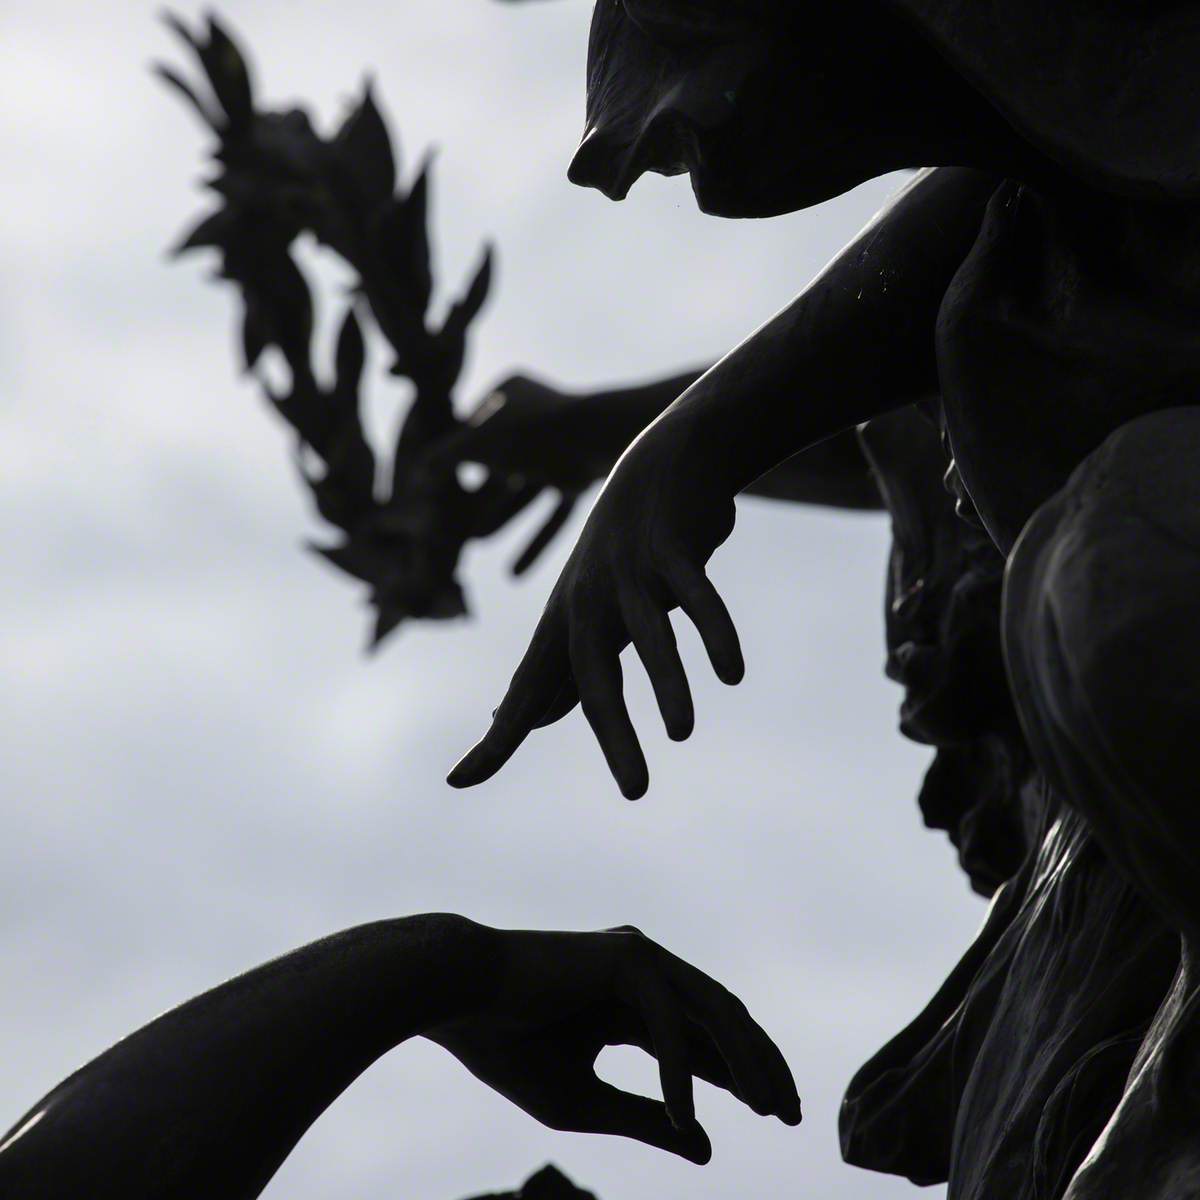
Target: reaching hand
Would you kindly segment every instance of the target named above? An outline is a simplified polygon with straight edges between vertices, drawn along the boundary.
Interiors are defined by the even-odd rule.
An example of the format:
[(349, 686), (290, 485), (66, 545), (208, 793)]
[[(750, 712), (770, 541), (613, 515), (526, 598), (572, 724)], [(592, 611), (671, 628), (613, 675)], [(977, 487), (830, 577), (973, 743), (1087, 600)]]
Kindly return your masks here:
[[(728, 1090), (761, 1115), (774, 1115), (788, 1125), (800, 1124), (801, 1108), (792, 1075), (780, 1051), (737, 999), (718, 983), (631, 928), (595, 933), (502, 932), (502, 983), (495, 998), (482, 1009), (435, 1029), (427, 1035), (453, 1053), (472, 1073), (550, 1128), (626, 1136), (704, 1164), (711, 1156), (711, 1145), (694, 1112), (693, 1075)], [(594, 1061), (606, 1045), (637, 1045), (658, 1059), (664, 1103), (620, 1091), (595, 1076)]]
[(590, 404), (587, 397), (571, 397), (546, 384), (522, 375), (514, 375), (495, 387), (455, 432), (433, 447), (431, 458), (442, 463), (474, 462), (502, 474), (519, 474), (564, 492), (577, 494), (604, 477), (613, 462), (600, 455), (597, 434), (614, 421), (602, 404)]
[(699, 630), (718, 678), (729, 684), (737, 684), (745, 673), (737, 632), (724, 604), (703, 570), (710, 556), (734, 527), (734, 500), (721, 486), (689, 469), (681, 450), (687, 434), (668, 414), (633, 443), (610, 476), (551, 595), (530, 644), (486, 735), (452, 771), (447, 781), (459, 788), (481, 783), (501, 768), (533, 729), (556, 721), (580, 703), (624, 796), (634, 800), (645, 793), (649, 780), (645, 759), (624, 702), (619, 654), (632, 641), (652, 683), (669, 737), (686, 740), (695, 724), (692, 699), (668, 615), (680, 606)]
[(580, 493), (606, 475), (615, 453), (605, 459), (595, 427), (610, 424), (603, 409), (563, 394), (552, 387), (522, 375), (514, 375), (497, 386), (454, 432), (431, 447), (424, 464), (427, 470), (449, 469), (466, 462), (486, 466), (492, 479), (519, 480), (524, 502), (510, 514), (515, 515), (546, 488), (558, 492), (557, 504), (513, 564), (514, 575), (527, 572), (568, 522), (579, 500)]

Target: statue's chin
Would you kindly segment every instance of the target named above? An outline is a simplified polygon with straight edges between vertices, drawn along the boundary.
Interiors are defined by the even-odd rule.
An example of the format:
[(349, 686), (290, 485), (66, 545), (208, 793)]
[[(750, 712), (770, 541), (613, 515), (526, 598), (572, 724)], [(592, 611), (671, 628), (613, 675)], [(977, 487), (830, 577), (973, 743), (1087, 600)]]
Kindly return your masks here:
[(693, 172), (692, 184), (697, 206), (702, 213), (717, 217), (733, 219), (759, 219), (779, 216), (795, 210), (795, 206), (787, 197), (766, 192), (756, 193), (741, 191), (732, 192), (705, 186)]
[(774, 176), (748, 170), (711, 171), (702, 166), (692, 168), (690, 174), (693, 191), (699, 209), (707, 215), (738, 219), (775, 217), (809, 208), (840, 196), (877, 175), (887, 173), (890, 167), (876, 171), (863, 169), (860, 164), (838, 163), (831, 159), (818, 171), (795, 167)]

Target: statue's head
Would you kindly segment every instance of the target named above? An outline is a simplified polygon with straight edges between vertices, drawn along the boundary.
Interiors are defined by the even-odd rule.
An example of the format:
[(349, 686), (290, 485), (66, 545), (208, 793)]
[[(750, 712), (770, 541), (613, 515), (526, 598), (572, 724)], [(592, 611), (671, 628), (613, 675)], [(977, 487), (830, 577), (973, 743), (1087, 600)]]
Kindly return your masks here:
[[(569, 173), (572, 180), (621, 200), (642, 173), (689, 173), (700, 209), (722, 216), (765, 216), (807, 207), (894, 168), (938, 164), (936, 125), (949, 119), (957, 125), (973, 95), (907, 23), (877, 0), (843, 0), (811, 6), (790, 0), (597, 0), (589, 45), (586, 131)], [(947, 89), (960, 89), (968, 99), (956, 104)]]
[(936, 426), (912, 407), (872, 421), (859, 431), (863, 447), (882, 490), (892, 519), (893, 541), (888, 570), (886, 609), (887, 674), (906, 689), (901, 711), (901, 729), (910, 739), (939, 746), (955, 745), (1015, 726), (1001, 650), (1000, 610), (1004, 560), (985, 533), (956, 514), (954, 500), (941, 481), (947, 464)]
[(1019, 867), (1028, 846), (1023, 795), (1031, 764), (1012, 704), (1002, 656), (1001, 607), (1004, 560), (984, 531), (957, 515), (955, 499), (941, 482), (946, 460), (936, 426), (913, 407), (871, 421), (860, 430), (860, 439), (892, 516), (893, 534), (886, 593), (887, 675), (905, 688), (899, 725), (908, 738), (937, 746), (937, 755), (924, 780), (919, 803), (927, 826), (947, 831), (975, 890), (988, 896)]
[(1195, 121), (1195, 63), (1200, 47), (1200, 26), (1180, 3), (1097, 3), (1093, 0), (1008, 0), (1003, 4), (950, 0), (596, 0), (589, 55), (587, 136), (572, 171), (574, 179), (620, 198), (643, 171), (690, 172), (701, 209), (725, 216), (769, 215), (808, 206), (897, 166), (979, 166), (1010, 176), (1055, 180), (1064, 173), (1089, 186), (1122, 193), (1194, 200), (1200, 195), (1200, 122)]

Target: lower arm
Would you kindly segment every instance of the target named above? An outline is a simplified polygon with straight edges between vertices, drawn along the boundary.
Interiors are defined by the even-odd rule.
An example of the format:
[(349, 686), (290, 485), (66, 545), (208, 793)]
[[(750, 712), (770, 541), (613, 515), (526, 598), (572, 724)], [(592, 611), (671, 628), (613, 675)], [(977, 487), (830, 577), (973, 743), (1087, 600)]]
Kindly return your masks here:
[(883, 500), (877, 483), (860, 445), (856, 428), (838, 434), (785, 460), (755, 480), (746, 490), (747, 494), (783, 501), (844, 509), (875, 511), (883, 508)]
[(689, 456), (696, 455), (705, 473), (735, 494), (792, 454), (883, 412), (909, 403), (936, 390), (935, 325), (945, 291), (976, 238), (984, 209), (997, 181), (976, 171), (943, 168), (923, 173), (886, 208), (790, 306), (719, 362), (676, 401), (647, 432), (677, 433)]
[(589, 420), (587, 424), (595, 481), (603, 479), (630, 443), (705, 372), (701, 369), (695, 369), (643, 385), (598, 391), (579, 397), (574, 403), (587, 407)]
[(421, 916), (363, 926), (314, 943), (256, 969), (186, 1003), (117, 1044), (50, 1093), (22, 1123), (28, 1130), (0, 1148), (0, 1192), (32, 1196), (87, 1195), (96, 1198), (169, 1196), (176, 1200), (220, 1195), (225, 1200), (256, 1196), (307, 1128), (362, 1071), (393, 1046), (479, 1004), (497, 984), (500, 954), (494, 932), (457, 917)]

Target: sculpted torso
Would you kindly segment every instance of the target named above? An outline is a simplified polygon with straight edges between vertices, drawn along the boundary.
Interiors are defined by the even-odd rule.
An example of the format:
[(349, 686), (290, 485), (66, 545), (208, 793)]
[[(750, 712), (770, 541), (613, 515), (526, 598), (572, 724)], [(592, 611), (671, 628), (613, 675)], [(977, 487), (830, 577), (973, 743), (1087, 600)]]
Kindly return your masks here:
[(937, 343), (945, 420), (964, 485), (998, 544), (1007, 551), (1035, 509), (1061, 488), (1072, 471), (1116, 429), (1145, 413), (1200, 401), (1200, 342), (1194, 333), (1200, 309), (1200, 210), (1192, 205), (1165, 206), (1064, 188), (1053, 190), (1006, 181), (987, 207), (977, 242), (949, 288), (938, 320)]

